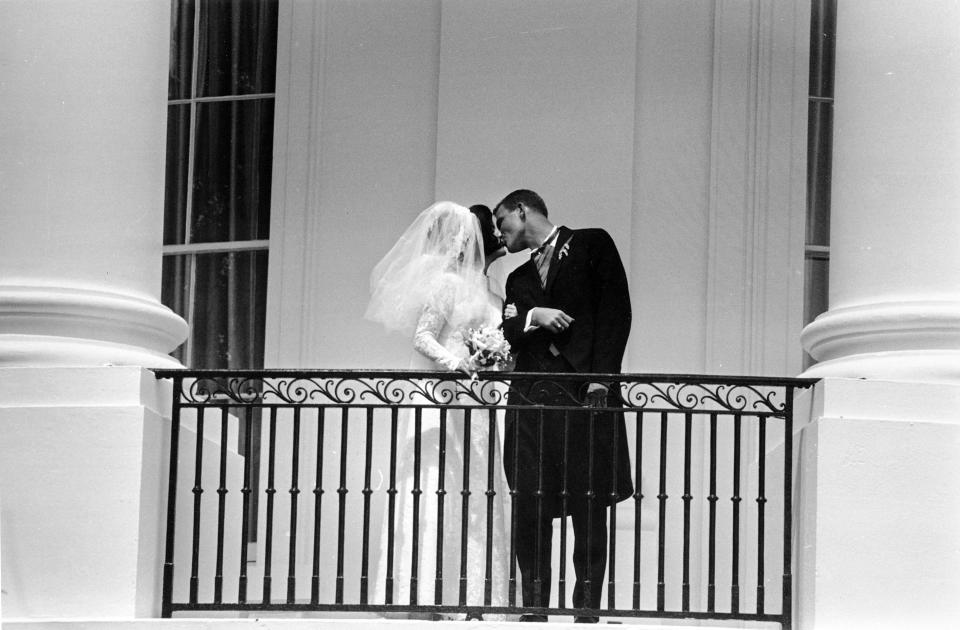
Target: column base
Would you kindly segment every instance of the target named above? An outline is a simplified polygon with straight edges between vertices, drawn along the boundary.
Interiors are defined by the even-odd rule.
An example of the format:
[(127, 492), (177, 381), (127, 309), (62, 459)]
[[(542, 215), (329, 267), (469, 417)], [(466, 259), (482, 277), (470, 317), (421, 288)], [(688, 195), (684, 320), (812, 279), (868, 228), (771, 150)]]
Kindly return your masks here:
[(132, 295), (81, 288), (7, 285), (0, 287), (0, 367), (31, 366), (69, 366), (136, 365), (148, 367), (183, 367), (180, 363), (167, 355), (187, 337), (188, 327), (185, 321), (159, 302)]
[(827, 628), (860, 628), (957, 627), (960, 623), (960, 548), (956, 543), (956, 532), (960, 530), (960, 477), (955, 462), (960, 442), (960, 387), (945, 385), (828, 379), (814, 386), (811, 422), (800, 431), (796, 517), (796, 604), (798, 627), (804, 630)]
[(929, 383), (960, 385), (960, 350), (917, 350), (915, 351), (899, 351), (856, 354), (818, 363), (803, 372), (800, 376), (806, 378), (846, 378), (896, 381), (900, 382)]
[(880, 379), (915, 382), (960, 384), (960, 301), (912, 301), (879, 303), (848, 307), (832, 308), (806, 327), (801, 336), (802, 345), (819, 363), (805, 372), (804, 376), (816, 378), (835, 377)]
[(0, 368), (0, 494), (2, 498), (2, 606), (4, 618), (123, 618), (159, 616), (167, 458), (169, 451), (169, 421), (162, 417), (170, 395), (170, 383), (158, 381), (151, 372), (135, 367), (105, 368)]

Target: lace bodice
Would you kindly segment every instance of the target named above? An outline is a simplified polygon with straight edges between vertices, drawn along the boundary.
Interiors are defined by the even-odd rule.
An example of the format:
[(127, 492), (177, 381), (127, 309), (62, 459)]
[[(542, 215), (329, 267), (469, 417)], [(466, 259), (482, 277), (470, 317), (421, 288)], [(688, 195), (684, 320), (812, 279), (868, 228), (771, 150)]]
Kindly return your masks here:
[(498, 325), (500, 321), (500, 299), (488, 291), (481, 295), (475, 295), (466, 299), (458, 292), (453, 280), (442, 284), (422, 310), (414, 332), (413, 345), (419, 356), (414, 357), (411, 368), (456, 370), (460, 361), (469, 355), (464, 342), (467, 329), (490, 325)]

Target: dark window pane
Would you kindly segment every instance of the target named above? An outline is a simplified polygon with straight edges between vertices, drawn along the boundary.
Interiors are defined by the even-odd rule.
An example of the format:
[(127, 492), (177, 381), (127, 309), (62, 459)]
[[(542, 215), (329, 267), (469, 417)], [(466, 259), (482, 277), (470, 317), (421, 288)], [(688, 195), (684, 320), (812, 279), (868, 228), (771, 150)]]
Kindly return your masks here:
[(834, 67), (837, 0), (812, 0), (811, 7), (810, 73), (809, 82), (809, 92), (811, 96), (828, 97), (833, 97), (834, 91)]
[(810, 102), (808, 120), (807, 209), (807, 219), (806, 242), (812, 245), (829, 245), (829, 226), (831, 195), (832, 153), (832, 102)]
[(810, 323), (819, 315), (828, 309), (828, 282), (829, 260), (825, 257), (808, 257), (805, 261), (805, 290), (807, 297), (804, 315), (804, 325)]
[(191, 242), (214, 242), (265, 239), (269, 237), (269, 211), (271, 180), (274, 102), (268, 99), (240, 101), (203, 103), (197, 105), (197, 130), (194, 172), (194, 193), (190, 236)]
[[(168, 255), (163, 257), (161, 299), (163, 304), (182, 317), (188, 320), (188, 296), (190, 255)], [(184, 347), (182, 344), (171, 354), (182, 363), (184, 359)]]
[[(810, 323), (819, 315), (825, 312), (828, 308), (829, 278), (829, 260), (825, 257), (808, 257), (805, 261), (805, 270), (804, 277), (805, 289), (804, 326)], [(817, 362), (809, 354), (804, 353), (803, 364), (804, 370)]]
[(275, 82), (276, 47), (278, 4), (277, 0), (210, 0), (202, 4), (199, 29), (200, 37), (198, 56), (198, 96), (213, 96), (236, 95), (274, 92)]
[(190, 105), (173, 105), (168, 107), (165, 190), (164, 245), (179, 244), (185, 243), (188, 181), (188, 166)]
[(194, 0), (171, 0), (171, 25), (170, 62), (168, 92), (168, 99), (182, 99), (191, 97), (194, 24), (194, 15), (195, 7)]
[(188, 367), (203, 368), (260, 369), (263, 365), (264, 331), (266, 296), (267, 251), (253, 251), (196, 255), (196, 274), (193, 311), (191, 323), (192, 347)]

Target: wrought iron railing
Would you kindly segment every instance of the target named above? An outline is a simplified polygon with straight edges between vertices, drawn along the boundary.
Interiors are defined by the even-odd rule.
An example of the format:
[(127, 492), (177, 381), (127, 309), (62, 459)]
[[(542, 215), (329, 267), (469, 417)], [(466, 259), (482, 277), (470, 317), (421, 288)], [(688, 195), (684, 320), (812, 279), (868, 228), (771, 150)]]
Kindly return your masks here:
[[(613, 386), (605, 407), (583, 408), (583, 375), (482, 373), (472, 381), (452, 373), (321, 370), (216, 371), (158, 370), (156, 376), (173, 382), (166, 546), (163, 573), (163, 617), (179, 612), (230, 611), (361, 612), (487, 618), (522, 614), (734, 620), (792, 624), (792, 573), (793, 397), (812, 380), (675, 375), (590, 375)], [(625, 422), (633, 493), (609, 512), (607, 574), (587, 587), (605, 589), (600, 608), (574, 608), (569, 594), (570, 570), (567, 518), (556, 519), (551, 600), (523, 607), (520, 573), (512, 559), (517, 543), (517, 491), (508, 491), (500, 450), (504, 415), (526, 412), (513, 429), (535, 421), (541, 436), (561, 432), (575, 414), (602, 414)], [(546, 406), (535, 393), (546, 388), (562, 393)], [(568, 481), (564, 472), (560, 502), (566, 515)], [(587, 480), (589, 501), (605, 493)], [(507, 523), (503, 536), (495, 534), (497, 521)]]

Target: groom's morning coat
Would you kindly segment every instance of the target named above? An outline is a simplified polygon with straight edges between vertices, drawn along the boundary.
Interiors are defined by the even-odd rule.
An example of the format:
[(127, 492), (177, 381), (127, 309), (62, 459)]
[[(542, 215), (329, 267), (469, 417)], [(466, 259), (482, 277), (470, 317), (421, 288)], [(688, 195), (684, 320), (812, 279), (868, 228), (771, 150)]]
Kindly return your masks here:
[[(610, 235), (602, 229), (571, 230), (561, 226), (554, 248), (545, 287), (541, 283), (535, 263), (531, 259), (513, 271), (507, 279), (505, 304), (514, 303), (519, 315), (503, 321), (504, 334), (516, 355), (516, 372), (534, 372), (619, 373), (631, 323), (631, 308), (626, 275), (616, 247)], [(616, 475), (616, 500), (622, 500), (632, 493), (628, 447), (622, 414), (603, 414), (593, 429), (594, 464), (592, 489), (603, 503), (615, 502), (611, 490)], [(512, 424), (518, 421), (518, 414), (507, 414), (505, 461), (509, 483), (514, 484), (513, 460), (516, 456), (519, 465), (516, 475), (536, 478), (537, 439), (528, 430), (537, 412), (520, 414), (521, 429)], [(589, 413), (575, 414), (568, 439), (567, 465), (568, 489), (574, 494), (588, 490)], [(568, 329), (557, 335), (542, 329), (523, 333), (528, 311), (537, 306), (561, 309), (575, 320)], [(524, 403), (524, 396), (536, 396), (521, 382), (514, 380), (519, 391), (511, 394), (511, 404)], [(552, 414), (545, 431), (560, 433), (564, 422), (563, 414)], [(618, 405), (615, 384), (608, 404)], [(557, 448), (558, 440), (548, 440), (548, 448)], [(566, 365), (558, 370), (559, 357), (565, 359)], [(616, 474), (612, 469), (616, 441)], [(585, 379), (579, 389), (582, 394), (589, 380)], [(552, 455), (559, 460), (563, 455), (558, 452)], [(551, 402), (563, 404), (562, 397)]]

